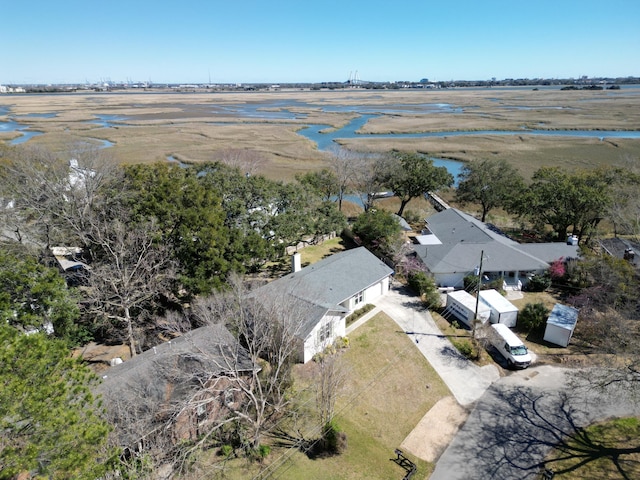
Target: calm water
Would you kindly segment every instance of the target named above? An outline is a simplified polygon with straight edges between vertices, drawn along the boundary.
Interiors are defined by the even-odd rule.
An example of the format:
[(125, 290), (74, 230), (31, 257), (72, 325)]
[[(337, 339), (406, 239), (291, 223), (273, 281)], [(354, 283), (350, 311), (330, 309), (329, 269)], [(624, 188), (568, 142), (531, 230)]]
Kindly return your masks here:
[[(311, 124), (299, 130), (298, 134), (316, 143), (319, 150), (328, 150), (336, 147), (336, 139), (361, 138), (435, 138), (480, 135), (486, 136), (529, 135), (593, 138), (625, 138), (636, 139), (640, 138), (640, 131), (612, 131), (523, 129), (509, 131), (493, 130), (402, 133), (379, 134), (362, 134), (358, 132), (368, 121), (386, 114), (415, 114), (462, 113), (463, 109), (456, 105), (441, 103), (400, 104), (392, 105), (335, 105), (322, 102), (310, 103), (289, 99), (275, 100), (267, 102), (245, 103), (228, 106), (207, 106), (213, 119), (220, 116), (234, 116), (267, 120), (286, 120), (299, 121), (307, 118), (307, 114), (294, 111), (298, 109), (313, 109), (324, 112), (345, 113), (354, 113), (360, 115), (341, 128), (335, 129), (328, 125)], [(16, 145), (25, 142), (43, 132), (29, 130), (28, 126), (19, 123), (15, 120), (24, 117), (40, 117), (49, 118), (56, 117), (56, 113), (43, 114), (33, 113), (19, 117), (11, 117), (6, 121), (0, 121), (0, 132), (21, 132), (21, 136), (8, 143)], [(85, 122), (100, 128), (126, 127), (127, 118), (122, 116), (98, 114), (94, 119)], [(462, 164), (451, 160), (433, 159), (437, 166), (446, 166), (456, 179)], [(109, 140), (93, 139), (102, 143), (102, 149), (114, 146)], [(530, 106), (504, 105), (504, 109), (530, 109)], [(0, 106), (0, 115), (10, 115), (10, 107)], [(553, 109), (564, 107), (547, 107)]]

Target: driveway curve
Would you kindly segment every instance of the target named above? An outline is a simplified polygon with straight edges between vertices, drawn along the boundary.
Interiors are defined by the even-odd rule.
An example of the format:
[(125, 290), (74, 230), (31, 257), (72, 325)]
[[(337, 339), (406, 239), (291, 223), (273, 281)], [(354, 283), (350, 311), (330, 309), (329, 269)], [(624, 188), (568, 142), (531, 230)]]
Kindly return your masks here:
[(409, 335), (415, 342), (417, 347), (427, 359), (448, 387), (460, 405), (469, 406), (479, 399), (485, 392), (490, 385), (500, 377), (497, 367), (493, 365), (480, 367), (465, 359), (452, 344), (448, 337), (442, 333), (435, 323), (431, 315), (419, 299), (405, 287), (394, 285), (388, 293), (377, 300), (374, 304), (383, 311), (397, 323), (399, 327)]

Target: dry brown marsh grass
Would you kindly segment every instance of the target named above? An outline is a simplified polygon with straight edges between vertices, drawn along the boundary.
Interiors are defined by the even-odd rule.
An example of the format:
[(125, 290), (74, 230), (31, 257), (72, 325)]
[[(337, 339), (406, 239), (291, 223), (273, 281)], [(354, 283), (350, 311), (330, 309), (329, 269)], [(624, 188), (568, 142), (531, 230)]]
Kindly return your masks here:
[[(295, 132), (306, 124), (326, 124), (338, 129), (357, 115), (352, 112), (322, 112), (324, 106), (366, 106), (373, 109), (393, 108), (394, 112), (370, 120), (362, 129), (362, 133), (371, 133), (473, 130), (517, 130), (523, 127), (556, 130), (640, 130), (640, 89), (594, 91), (459, 89), (455, 90), (420, 90), (380, 91), (362, 90), (225, 93), (93, 93), (3, 96), (0, 100), (20, 122), (45, 133), (28, 141), (63, 153), (67, 145), (80, 140), (106, 139), (115, 144), (109, 151), (122, 163), (140, 163), (162, 161), (170, 154), (184, 162), (202, 162), (214, 159), (217, 151), (232, 148), (245, 148), (261, 152), (267, 160), (263, 173), (273, 178), (291, 179), (298, 173), (326, 166), (326, 157), (314, 144)], [(433, 138), (370, 138), (344, 139), (339, 142), (349, 148), (364, 151), (387, 151), (394, 148), (420, 151), (436, 156), (467, 161), (493, 157), (506, 159), (528, 177), (542, 165), (560, 165), (569, 169), (588, 168), (599, 165), (622, 164), (624, 158), (640, 158), (640, 139), (609, 139), (535, 136), (520, 135), (498, 136), (480, 135)], [(260, 105), (274, 100), (301, 102), (290, 109), (301, 115), (295, 120), (267, 120), (235, 116), (225, 108), (245, 104)], [(98, 113), (126, 117), (126, 126), (106, 128), (90, 122)], [(461, 112), (415, 114), (414, 105), (449, 104)], [(34, 113), (56, 113), (55, 118), (23, 117)], [(15, 134), (3, 133), (1, 140), (16, 138)], [(263, 110), (279, 110), (266, 103)]]

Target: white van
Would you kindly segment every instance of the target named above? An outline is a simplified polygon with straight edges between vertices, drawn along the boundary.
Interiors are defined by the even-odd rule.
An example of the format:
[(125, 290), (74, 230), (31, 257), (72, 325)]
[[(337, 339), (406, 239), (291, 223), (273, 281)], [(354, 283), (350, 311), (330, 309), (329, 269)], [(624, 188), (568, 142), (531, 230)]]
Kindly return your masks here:
[(492, 344), (501, 354), (507, 361), (509, 367), (516, 368), (526, 368), (530, 365), (532, 358), (526, 347), (522, 342), (506, 325), (498, 323), (490, 326), (493, 330), (490, 340)]

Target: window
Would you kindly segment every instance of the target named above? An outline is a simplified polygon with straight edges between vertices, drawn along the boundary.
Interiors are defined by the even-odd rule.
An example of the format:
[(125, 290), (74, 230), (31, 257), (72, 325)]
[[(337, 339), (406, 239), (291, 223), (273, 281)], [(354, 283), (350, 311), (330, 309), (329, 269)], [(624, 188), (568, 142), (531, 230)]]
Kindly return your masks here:
[(320, 343), (324, 343), (327, 340), (331, 338), (332, 334), (332, 323), (330, 322), (321, 327), (318, 334)]
[(354, 296), (354, 305), (357, 305), (363, 302), (364, 300), (364, 291), (361, 291)]

